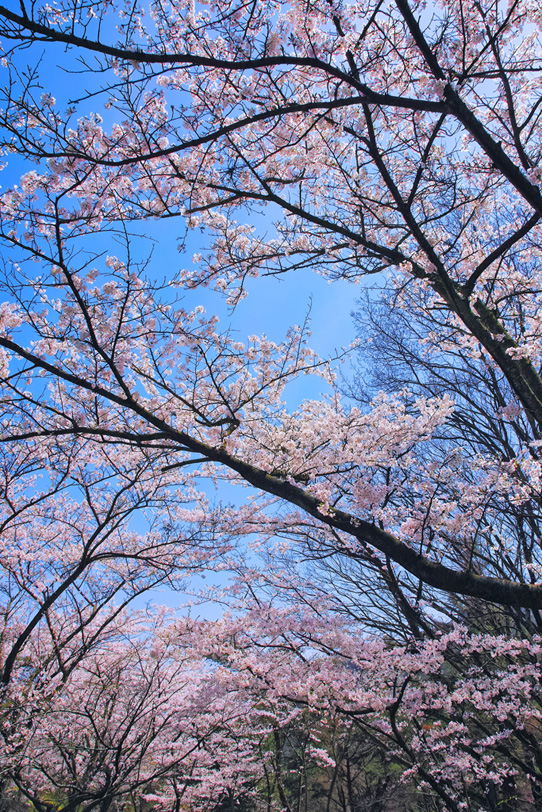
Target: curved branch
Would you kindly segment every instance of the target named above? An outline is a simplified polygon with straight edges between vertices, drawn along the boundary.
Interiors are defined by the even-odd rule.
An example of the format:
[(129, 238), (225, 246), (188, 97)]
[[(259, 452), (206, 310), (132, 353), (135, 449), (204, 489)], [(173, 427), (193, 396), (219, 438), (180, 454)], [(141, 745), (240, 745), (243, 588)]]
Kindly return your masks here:
[[(426, 584), (442, 591), (473, 597), (503, 605), (536, 609), (542, 609), (542, 586), (523, 584), (476, 574), (470, 571), (458, 571), (425, 557), (390, 533), (347, 512), (324, 505), (322, 501), (306, 490), (234, 456), (221, 447), (214, 447), (170, 426), (166, 421), (152, 413), (134, 399), (121, 397), (62, 370), (33, 355), (8, 339), (0, 337), (0, 345), (16, 351), (38, 366), (77, 386), (99, 393), (103, 397), (137, 415), (158, 431), (156, 439), (169, 440), (173, 445), (172, 451), (181, 448), (198, 454), (210, 461), (219, 463), (236, 472), (246, 481), (255, 487), (300, 508), (309, 515), (326, 525), (349, 535), (381, 552)], [(107, 429), (75, 425), (62, 430), (67, 433), (108, 437), (112, 433)], [(348, 553), (355, 558), (355, 553)]]

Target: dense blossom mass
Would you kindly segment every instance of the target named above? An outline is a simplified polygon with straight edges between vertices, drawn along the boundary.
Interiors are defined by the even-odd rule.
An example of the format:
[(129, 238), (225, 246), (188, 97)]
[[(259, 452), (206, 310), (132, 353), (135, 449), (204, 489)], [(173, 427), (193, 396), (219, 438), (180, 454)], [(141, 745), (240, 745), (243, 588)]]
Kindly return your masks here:
[[(541, 217), (542, 13), (533, 0), (443, 0), (430, 4), (406, 0), (230, 0), (127, 3), (68, 0), (0, 7), (0, 38), (3, 50), (2, 131), (0, 362), (0, 607), (0, 809), (79, 812), (366, 811), (521, 812), (542, 809), (542, 520), (542, 336)], [(355, 315), (359, 335), (349, 351), (360, 371), (350, 383), (337, 376), (336, 362), (311, 351), (308, 326), (292, 326), (282, 340), (235, 333), (236, 308), (261, 276), (299, 273), (309, 268), (332, 280), (370, 281)], [(157, 589), (191, 595), (209, 573), (215, 620), (153, 606)], [(158, 255), (146, 250), (156, 220), (167, 220), (182, 252), (165, 278)], [(204, 287), (219, 292), (231, 309), (230, 327), (199, 304)], [(289, 385), (311, 375), (322, 394), (289, 407)]]

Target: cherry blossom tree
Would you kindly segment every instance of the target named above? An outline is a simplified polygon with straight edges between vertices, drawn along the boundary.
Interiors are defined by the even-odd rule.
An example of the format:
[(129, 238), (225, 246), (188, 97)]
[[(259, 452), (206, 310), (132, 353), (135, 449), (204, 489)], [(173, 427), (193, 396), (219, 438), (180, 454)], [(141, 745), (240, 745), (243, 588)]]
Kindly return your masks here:
[[(534, 809), (539, 802), (540, 776), (539, 740), (540, 696), (539, 685), (540, 637), (534, 641), (511, 639), (507, 636), (473, 634), (460, 625), (427, 641), (398, 646), (356, 631), (350, 622), (322, 613), (255, 602), (242, 614), (227, 616), (196, 631), (200, 636), (199, 650), (219, 661), (215, 677), (239, 686), (251, 696), (265, 696), (267, 723), (277, 729), (273, 759), (282, 807), (292, 809), (296, 796), (286, 781), (286, 758), (277, 769), (281, 752), (304, 737), (303, 759), (295, 774), (307, 775), (307, 762), (330, 770), (333, 780), (330, 797), (338, 798), (346, 742), (364, 740), (390, 764), (399, 765), (405, 785), (414, 776), (428, 794), (429, 809), (450, 810), (473, 809)], [(289, 726), (298, 727), (297, 741), (289, 732)]]
[(32, 707), (25, 708), (29, 722), (12, 775), (12, 786), (40, 812), (59, 809), (76, 810), (149, 809), (213, 809), (229, 791), (241, 796), (243, 786), (249, 793), (260, 778), (261, 769), (255, 745), (267, 726), (251, 697), (230, 681), (222, 681), (203, 663), (194, 640), (190, 622), (173, 626), (162, 611), (150, 616), (144, 613), (119, 616), (117, 621), (61, 682), (50, 681), (40, 697), (36, 690)]
[[(540, 370), (540, 12), (531, 0), (474, 3), (359, 0), (355, 2), (147, 3), (22, 3), (15, 10), (0, 5), (0, 30), (7, 74), (1, 115), (8, 184), (1, 197), (5, 267), (0, 321), (2, 430), (6, 510), (6, 686), (42, 634), (58, 673), (77, 691), (86, 645), (72, 653), (74, 607), (77, 640), (87, 639), (87, 623), (101, 646), (105, 619), (116, 617), (115, 597), (205, 566), (243, 538), (267, 546), (272, 567), (258, 574), (250, 561), (220, 559), (216, 566), (237, 566), (240, 592), (295, 596), (306, 627), (325, 614), (340, 637), (328, 644), (321, 628), (305, 639), (297, 629), (284, 649), (273, 643), (273, 618), (260, 630), (261, 605), (242, 620), (247, 630), (213, 624), (206, 653), (222, 664), (221, 679), (248, 678), (247, 690), (296, 713), (302, 706), (354, 720), (427, 788), (443, 809), (457, 810), (509, 803), (512, 783), (537, 805), (540, 797), (538, 666), (542, 600), (539, 506), (542, 385)], [(215, 286), (234, 308), (258, 275), (295, 273), (309, 266), (332, 279), (373, 276), (414, 333), (415, 357), (431, 369), (431, 383), (414, 379), (399, 387), (392, 367), (377, 375), (383, 384), (361, 405), (340, 397), (331, 365), (308, 349), (306, 329), (293, 327), (280, 344), (260, 335), (239, 341), (187, 297), (200, 286)], [(203, 229), (207, 242), (189, 267), (160, 285), (131, 234), (154, 220), (168, 218), (189, 241)], [(248, 485), (250, 498), (241, 506), (212, 509), (202, 494), (201, 480)], [(75, 100), (39, 66), (42, 50), (67, 70), (80, 69), (88, 83)], [(319, 375), (327, 395), (287, 409), (286, 385), (303, 374)], [(490, 602), (495, 625), (483, 639), (447, 624)], [(328, 561), (327, 576), (300, 580), (297, 551), (316, 565)], [(149, 533), (132, 533), (130, 516), (144, 507), (157, 512)], [(401, 645), (362, 637), (368, 629), (401, 633)], [(45, 539), (43, 557), (30, 562), (37, 534)], [(287, 800), (276, 756), (274, 782)], [(240, 653), (227, 640), (248, 634)], [(346, 615), (359, 626), (339, 631)], [(323, 656), (305, 657), (305, 644)], [(390, 360), (390, 348), (372, 357)]]
[(355, 793), (352, 764), (356, 747), (365, 742), (390, 776), (396, 769), (396, 794), (403, 783), (403, 799), (409, 797), (414, 779), (425, 789), (417, 808), (447, 810), (536, 809), (540, 783), (540, 641), (511, 640), (505, 636), (472, 635), (462, 626), (422, 643), (399, 646), (369, 638), (335, 616), (275, 607), (259, 603), (217, 621), (169, 620), (165, 615), (123, 617), (78, 663), (67, 679), (48, 682), (47, 690), (37, 687), (24, 708), (31, 723), (21, 730), (16, 765), (13, 753), (13, 786), (38, 809), (122, 809), (124, 804), (160, 810), (236, 808), (238, 798), (252, 809), (295, 810), (305, 796), (318, 809), (322, 807), (312, 775), (327, 786), (327, 805), (340, 804), (341, 792)]
[[(170, 476), (159, 477), (142, 461), (134, 461), (124, 450), (106, 449), (107, 465), (94, 446), (77, 440), (59, 445), (56, 440), (15, 444), (2, 451), (2, 546), (0, 565), (2, 727), (1, 731), (0, 786), (6, 793), (19, 774), (30, 742), (36, 741), (38, 720), (61, 690), (76, 702), (74, 684), (90, 686), (88, 657), (105, 662), (101, 652), (115, 637), (132, 600), (160, 587), (182, 590), (191, 576), (214, 563), (231, 545), (225, 536), (215, 539), (211, 523), (198, 524), (193, 505), (198, 496), (186, 481), (184, 501), (191, 501), (193, 518), (190, 523), (163, 507), (169, 500)], [(141, 623), (133, 626), (134, 634), (150, 634)], [(186, 509), (178, 498), (179, 515)]]
[[(417, 510), (408, 520), (375, 519), (372, 506), (386, 497), (359, 491), (371, 474), (372, 455), (399, 457), (414, 471), (405, 452), (451, 413), (452, 403), (419, 401), (417, 418), (403, 415), (397, 403), (378, 401), (370, 416), (361, 419), (333, 403), (307, 405), (294, 418), (258, 411), (268, 383), (275, 384), (284, 348), (255, 345), (227, 350), (210, 322), (194, 336), (189, 383), (181, 386), (166, 373), (174, 345), (150, 348), (180, 322), (136, 280), (128, 258), (109, 257), (110, 278), (93, 288), (93, 276), (105, 274), (104, 266), (77, 257), (77, 240), (95, 231), (147, 217), (183, 217), (189, 228), (204, 226), (216, 237), (199, 269), (179, 275), (178, 285), (215, 284), (238, 300), (247, 277), (314, 264), (322, 272), (355, 277), (393, 267), (396, 292), (443, 309), (443, 330), (458, 336), (467, 353), (483, 348), (506, 378), (537, 439), (542, 387), (539, 379), (536, 262), (540, 195), (537, 184), (537, 12), (520, 1), (507, 9), (442, 4), (426, 17), (402, 0), (396, 4), (230, 6), (226, 3), (203, 9), (150, 5), (148, 25), (141, 9), (119, 12), (120, 34), (114, 34), (106, 5), (2, 9), (6, 53), (14, 63), (3, 116), (6, 150), (36, 163), (3, 197), (5, 242), (20, 265), (24, 256), (41, 261), (40, 278), (21, 267), (19, 281), (11, 281), (2, 346), (28, 374), (51, 376), (73, 401), (77, 419), (56, 403), (35, 434), (60, 432), (112, 437), (117, 430), (136, 448), (151, 442), (168, 446), (172, 466), (194, 455), (224, 466), (249, 483), (291, 503), (362, 551), (366, 545), (431, 586), (502, 603), (535, 607), (541, 604), (536, 574), (526, 562), (516, 578), (488, 576), (461, 534)], [(21, 86), (16, 51), (37, 41), (75, 48), (103, 80), (104, 113), (115, 122), (106, 126), (98, 115), (62, 110), (31, 73)], [(215, 365), (234, 352), (239, 366), (276, 350), (274, 369), (259, 372), (242, 395), (240, 380), (227, 392)], [(233, 219), (240, 206), (269, 206), (285, 214), (271, 239)], [(364, 437), (377, 421), (383, 425), (382, 448), (368, 448)], [(536, 479), (537, 452), (529, 441), (521, 451)], [(322, 430), (310, 438), (302, 436), (315, 417)], [(433, 539), (421, 538), (421, 526), (433, 524)], [(138, 425), (136, 430), (113, 429), (110, 423)], [(30, 330), (36, 336), (31, 347), (22, 338)], [(303, 448), (304, 470), (293, 449)], [(190, 332), (191, 314), (179, 329)], [(211, 363), (206, 374), (194, 365)], [(515, 488), (513, 473), (504, 488)]]

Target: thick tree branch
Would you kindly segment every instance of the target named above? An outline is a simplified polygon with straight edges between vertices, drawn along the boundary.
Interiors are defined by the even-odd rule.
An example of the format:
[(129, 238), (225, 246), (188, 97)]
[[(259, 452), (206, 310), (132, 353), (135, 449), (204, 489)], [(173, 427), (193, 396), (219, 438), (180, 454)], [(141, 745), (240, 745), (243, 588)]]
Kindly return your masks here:
[[(378, 550), (428, 585), (446, 592), (475, 597), (499, 604), (529, 608), (542, 608), (542, 587), (530, 585), (479, 575), (469, 571), (457, 571), (435, 561), (431, 561), (393, 535), (374, 525), (344, 511), (326, 506), (308, 491), (282, 478), (277, 477), (228, 453), (224, 448), (214, 447), (182, 431), (177, 430), (133, 399), (119, 396), (56, 367), (24, 350), (9, 339), (0, 338), (0, 345), (18, 352), (39, 367), (67, 382), (93, 392), (133, 413), (158, 430), (157, 439), (170, 441), (172, 451), (179, 447), (197, 454), (210, 461), (219, 463), (234, 471), (256, 488), (279, 497), (303, 510), (309, 515), (326, 525), (354, 537)], [(77, 425), (60, 430), (66, 433), (107, 437), (125, 434), (94, 426)], [(150, 439), (144, 434), (143, 441)], [(48, 435), (46, 428), (42, 433)]]

